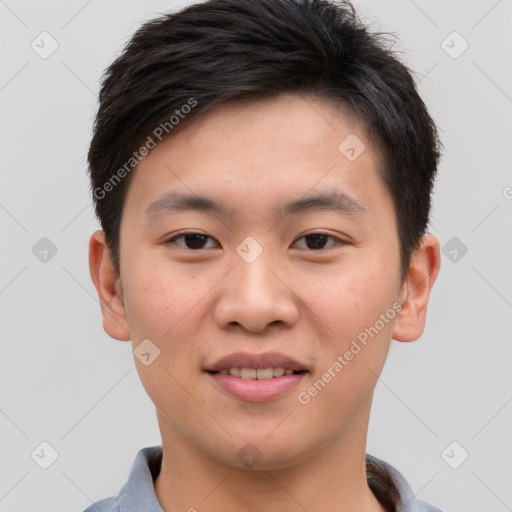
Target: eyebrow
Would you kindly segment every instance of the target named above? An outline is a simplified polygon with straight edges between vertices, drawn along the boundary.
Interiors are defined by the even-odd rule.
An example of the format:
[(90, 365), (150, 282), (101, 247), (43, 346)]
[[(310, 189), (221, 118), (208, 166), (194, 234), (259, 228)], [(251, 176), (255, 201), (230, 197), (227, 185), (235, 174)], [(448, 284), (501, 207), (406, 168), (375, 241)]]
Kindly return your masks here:
[[(333, 211), (348, 215), (364, 214), (368, 210), (358, 201), (347, 193), (338, 191), (328, 191), (310, 195), (277, 206), (274, 212), (276, 216), (296, 215), (314, 211)], [(196, 211), (226, 216), (234, 212), (226, 203), (213, 198), (191, 194), (186, 194), (170, 191), (149, 205), (145, 212), (145, 216), (152, 218), (181, 211)]]
[(309, 195), (289, 202), (277, 208), (277, 213), (282, 216), (305, 213), (311, 211), (332, 211), (348, 215), (362, 214), (367, 212), (366, 208), (358, 201), (347, 193), (338, 191), (329, 191), (313, 195)]
[(180, 211), (195, 211), (208, 212), (216, 214), (229, 215), (232, 210), (223, 202), (215, 199), (193, 194), (186, 194), (170, 191), (149, 205), (145, 212), (146, 217), (155, 217)]

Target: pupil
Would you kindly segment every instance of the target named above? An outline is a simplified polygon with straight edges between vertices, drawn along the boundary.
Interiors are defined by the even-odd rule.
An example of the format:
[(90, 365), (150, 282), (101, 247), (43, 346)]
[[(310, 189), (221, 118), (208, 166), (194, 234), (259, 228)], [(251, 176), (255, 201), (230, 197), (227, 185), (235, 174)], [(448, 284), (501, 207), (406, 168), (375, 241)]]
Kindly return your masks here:
[[(308, 248), (312, 249), (316, 249), (321, 248), (324, 246), (326, 241), (327, 235), (321, 234), (313, 234), (311, 235), (307, 235), (306, 239)], [(312, 244), (308, 243), (312, 240)]]
[(203, 247), (205, 241), (206, 235), (199, 234), (195, 233), (197, 234), (186, 234), (185, 237), (186, 242), (188, 247), (191, 248), (202, 248), (202, 245)]

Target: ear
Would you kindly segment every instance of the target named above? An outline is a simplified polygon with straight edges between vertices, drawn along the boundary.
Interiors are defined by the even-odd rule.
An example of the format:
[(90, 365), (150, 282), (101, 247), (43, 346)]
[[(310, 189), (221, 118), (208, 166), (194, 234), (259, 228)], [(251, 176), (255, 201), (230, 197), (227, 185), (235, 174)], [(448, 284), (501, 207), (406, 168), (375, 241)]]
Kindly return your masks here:
[(97, 231), (92, 234), (89, 244), (89, 262), (90, 274), (98, 294), (103, 318), (103, 327), (107, 334), (113, 338), (122, 341), (130, 341), (130, 333), (127, 326), (124, 303), (123, 303), (120, 279), (114, 267), (111, 262), (109, 249), (103, 231)]
[(405, 342), (414, 341), (420, 337), (424, 330), (428, 300), (432, 287), (439, 272), (441, 259), (439, 241), (433, 235), (427, 234), (422, 237), (421, 245), (412, 255), (408, 271), (400, 293), (400, 301), (402, 308), (397, 316), (392, 336), (395, 340)]

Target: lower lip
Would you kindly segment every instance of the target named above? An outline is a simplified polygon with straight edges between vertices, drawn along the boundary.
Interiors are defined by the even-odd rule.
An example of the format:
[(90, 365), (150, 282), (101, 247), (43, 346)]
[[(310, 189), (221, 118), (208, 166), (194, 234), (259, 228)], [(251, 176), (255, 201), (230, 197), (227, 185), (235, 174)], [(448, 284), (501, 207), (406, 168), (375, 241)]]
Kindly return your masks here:
[(237, 398), (247, 401), (260, 402), (270, 400), (281, 397), (297, 386), (307, 373), (300, 373), (267, 379), (260, 380), (254, 379), (244, 379), (227, 375), (215, 373), (217, 374), (208, 374), (222, 389)]

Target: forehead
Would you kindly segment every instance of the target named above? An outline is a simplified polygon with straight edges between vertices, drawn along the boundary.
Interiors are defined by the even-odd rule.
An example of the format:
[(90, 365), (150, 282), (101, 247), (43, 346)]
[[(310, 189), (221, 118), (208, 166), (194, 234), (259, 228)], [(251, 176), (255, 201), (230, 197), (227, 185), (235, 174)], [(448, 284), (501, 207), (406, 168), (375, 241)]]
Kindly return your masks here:
[[(339, 143), (347, 135), (358, 135), (361, 141), (369, 139), (364, 125), (348, 107), (338, 102), (321, 97), (287, 93), (265, 99), (237, 101), (225, 104), (206, 112), (175, 136), (177, 144), (186, 143), (190, 147), (196, 147), (200, 153), (208, 148), (209, 153), (233, 149), (232, 145), (244, 141), (243, 145), (236, 148), (238, 154), (256, 152), (256, 148), (264, 146), (269, 150), (292, 151), (292, 160), (296, 160), (302, 152), (323, 151), (339, 156)], [(370, 153), (374, 150), (368, 147)]]
[(384, 186), (377, 170), (378, 156), (371, 144), (364, 125), (339, 104), (320, 98), (286, 94), (270, 99), (239, 102), (221, 106), (209, 111), (157, 145), (139, 164), (128, 192), (127, 202), (134, 200), (144, 204), (145, 208), (170, 189), (191, 194), (212, 196), (216, 194), (236, 203), (237, 196), (243, 198), (240, 206), (246, 209), (259, 208), (269, 202), (283, 203), (284, 197), (305, 196), (308, 192), (327, 191), (335, 186), (364, 206), (373, 188)]

